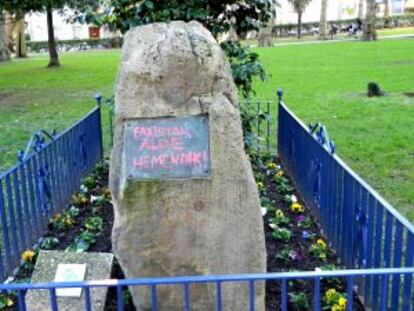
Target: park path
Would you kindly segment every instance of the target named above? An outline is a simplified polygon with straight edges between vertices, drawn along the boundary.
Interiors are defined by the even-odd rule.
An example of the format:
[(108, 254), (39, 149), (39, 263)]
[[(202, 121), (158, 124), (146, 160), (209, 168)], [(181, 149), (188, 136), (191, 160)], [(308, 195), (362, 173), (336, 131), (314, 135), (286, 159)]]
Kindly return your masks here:
[[(341, 42), (350, 42), (359, 40), (359, 38), (345, 38), (343, 39), (323, 40), (324, 41), (318, 40), (301, 41), (295, 42), (285, 42), (275, 43), (274, 42), (273, 47), (277, 47), (295, 45), (302, 45), (321, 44), (325, 44)], [(385, 40), (394, 39), (413, 39), (414, 37), (414, 33), (412, 34), (390, 35), (384, 36), (380, 36), (379, 39), (387, 39)], [(250, 47), (254, 48), (258, 46), (256, 45), (251, 45)]]

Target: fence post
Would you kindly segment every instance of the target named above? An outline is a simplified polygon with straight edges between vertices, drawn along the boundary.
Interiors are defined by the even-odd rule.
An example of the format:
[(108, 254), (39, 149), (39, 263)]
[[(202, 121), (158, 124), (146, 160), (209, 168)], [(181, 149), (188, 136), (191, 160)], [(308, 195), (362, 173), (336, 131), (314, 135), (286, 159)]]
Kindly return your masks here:
[(100, 151), (99, 149), (99, 154), (101, 161), (103, 158), (103, 142), (102, 131), (101, 112), (101, 104), (102, 98), (101, 94), (97, 93), (95, 96), (95, 99), (97, 104), (98, 122), (99, 129), (98, 133), (99, 137), (98, 136), (99, 141), (99, 145)]
[(277, 90), (278, 102), (280, 105), (283, 101), (283, 89), (280, 88)]
[(280, 157), (281, 153), (281, 148), (280, 150), (281, 144), (281, 129), (280, 124), (282, 123), (281, 120), (281, 106), (283, 102), (283, 91), (280, 87), (277, 91), (278, 103), (278, 109), (277, 107), (278, 114), (277, 118), (278, 122), (277, 127), (277, 153)]

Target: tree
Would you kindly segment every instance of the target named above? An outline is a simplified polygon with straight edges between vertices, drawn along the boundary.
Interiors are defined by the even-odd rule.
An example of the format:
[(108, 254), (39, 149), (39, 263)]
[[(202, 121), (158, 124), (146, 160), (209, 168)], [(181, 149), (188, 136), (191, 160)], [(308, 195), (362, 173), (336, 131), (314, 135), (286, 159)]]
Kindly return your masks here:
[(24, 15), (16, 14), (14, 21), (13, 31), (13, 35), (15, 43), (15, 47), (16, 57), (21, 58), (26, 57), (27, 55), (27, 49), (25, 37), (25, 26)]
[(18, 0), (20, 1), (12, 0), (0, 0), (0, 10), (3, 9), (16, 15), (22, 16), (29, 12), (46, 12), (47, 19), (48, 39), (49, 61), (48, 67), (55, 67), (60, 65), (58, 55), (56, 48), (56, 43), (54, 34), (53, 19), (53, 10), (60, 10), (67, 6), (71, 8), (86, 6), (90, 7), (97, 3), (97, 1), (88, 0), (84, 1), (78, 0)]
[(322, 40), (326, 40), (327, 38), (328, 33), (327, 32), (327, 16), (328, 0), (321, 0), (321, 11), (320, 16), (319, 35), (319, 39)]
[(302, 38), (301, 37), (302, 21), (302, 15), (304, 12), (307, 6), (311, 1), (312, 0), (288, 0), (293, 6), (294, 11), (296, 12), (298, 16), (297, 35), (298, 39)]
[(363, 20), (364, 16), (364, 0), (359, 0), (358, 5), (358, 18), (361, 20)]
[(7, 40), (6, 31), (5, 26), (6, 28), (5, 21), (5, 16), (2, 11), (1, 9), (0, 12), (0, 61), (5, 61), (10, 59), (10, 53), (8, 48), (8, 44)]
[(384, 16), (387, 20), (388, 19), (392, 16), (391, 4), (391, 0), (384, 0)]
[[(259, 31), (262, 25), (270, 19), (271, 0), (171, 0), (167, 1), (145, 0), (102, 0), (102, 13), (97, 14), (87, 7), (83, 8), (83, 14), (80, 19), (89, 22), (108, 25), (113, 30), (117, 29), (124, 33), (131, 27), (156, 22), (168, 22), (174, 20), (190, 21), (195, 20), (202, 24), (217, 38), (222, 34), (234, 30), (239, 37), (244, 35), (251, 31)], [(244, 96), (248, 97), (253, 91), (252, 83), (254, 76), (260, 76), (263, 80), (265, 73), (257, 54), (246, 50), (238, 41), (226, 41), (220, 45), (227, 54), (231, 63), (234, 80)]]
[(376, 28), (375, 27), (376, 17), (377, 5), (375, 0), (367, 0), (367, 10), (366, 17), (364, 23), (363, 30), (363, 34), (362, 38), (364, 41), (368, 41), (377, 40)]

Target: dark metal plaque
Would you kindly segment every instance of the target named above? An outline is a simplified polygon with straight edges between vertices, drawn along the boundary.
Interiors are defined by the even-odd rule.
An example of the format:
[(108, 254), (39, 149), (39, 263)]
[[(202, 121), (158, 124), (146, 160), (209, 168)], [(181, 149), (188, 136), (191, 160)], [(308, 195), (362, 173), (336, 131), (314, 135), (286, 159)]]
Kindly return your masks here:
[(207, 115), (200, 115), (198, 116), (174, 117), (165, 117), (146, 119), (136, 119), (126, 120), (124, 124), (124, 157), (128, 179), (156, 179), (177, 178), (206, 177), (210, 175), (210, 152), (209, 129), (209, 120)]

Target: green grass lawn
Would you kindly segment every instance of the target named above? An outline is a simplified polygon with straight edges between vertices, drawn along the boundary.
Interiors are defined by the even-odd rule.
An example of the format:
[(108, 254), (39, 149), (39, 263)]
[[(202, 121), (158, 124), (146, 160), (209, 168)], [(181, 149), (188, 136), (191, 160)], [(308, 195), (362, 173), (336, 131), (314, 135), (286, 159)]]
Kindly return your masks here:
[[(94, 96), (95, 92), (99, 92), (106, 96), (112, 95), (120, 54), (118, 49), (113, 51), (95, 52), (69, 53), (61, 55), (62, 67), (54, 69), (46, 68), (48, 56), (36, 56), (21, 60), (16, 60), (6, 63), (0, 63), (0, 171), (9, 167), (15, 163), (17, 150), (25, 148), (26, 143), (33, 132), (43, 129), (51, 131), (54, 129), (61, 130), (69, 126), (94, 107), (95, 103)], [(104, 124), (107, 128), (107, 118), (104, 118)]]
[[(414, 40), (384, 40), (372, 43), (346, 42), (316, 45), (299, 45), (257, 49), (269, 73), (269, 79), (264, 83), (257, 83), (257, 99), (275, 99), (276, 87), (284, 87), (284, 102), (305, 121), (321, 121), (326, 125), (337, 146), (337, 153), (401, 212), (414, 223), (414, 99), (403, 95), (404, 92), (414, 92)], [(71, 124), (94, 106), (93, 94), (97, 91), (107, 96), (112, 95), (119, 59), (119, 51), (69, 53), (61, 55), (62, 68), (46, 70), (47, 56), (39, 56), (0, 65), (0, 171), (15, 163), (15, 152), (24, 147), (32, 132), (41, 129), (62, 129)], [(379, 99), (369, 99), (364, 96), (369, 81), (376, 81), (387, 92), (387, 96)], [(107, 118), (103, 119), (107, 128)]]
[[(319, 121), (326, 125), (337, 146), (337, 153), (346, 160), (349, 165), (372, 185), (391, 203), (414, 223), (414, 97), (410, 98), (404, 95), (405, 92), (414, 92), (414, 40), (384, 40), (372, 43), (356, 42), (346, 42), (317, 45), (285, 46), (263, 49), (257, 49), (269, 73), (268, 82), (257, 84), (257, 97), (271, 99), (276, 97), (275, 93), (276, 87), (282, 87), (285, 93), (284, 101), (299, 117), (307, 122)], [(388, 93), (385, 97), (372, 99), (365, 97), (366, 86), (369, 81), (376, 81)]]

